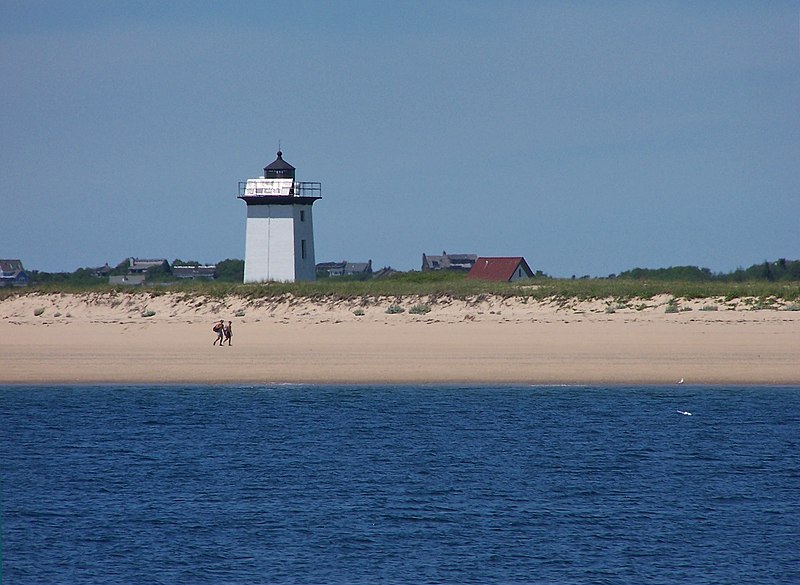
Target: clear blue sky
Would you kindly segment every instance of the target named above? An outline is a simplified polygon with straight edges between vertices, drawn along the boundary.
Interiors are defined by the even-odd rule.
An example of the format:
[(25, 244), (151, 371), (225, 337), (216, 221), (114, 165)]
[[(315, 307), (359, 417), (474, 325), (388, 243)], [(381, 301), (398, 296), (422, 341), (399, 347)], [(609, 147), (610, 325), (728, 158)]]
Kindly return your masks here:
[(373, 259), (373, 265), (419, 270), (422, 254), (524, 255), (532, 267), (555, 276), (606, 275), (632, 268), (692, 264), (723, 272), (769, 259), (800, 259), (800, 1), (575, 2), (543, 1), (328, 2), (0, 0), (0, 257), (22, 259), (27, 268), (54, 271), (119, 262), (129, 256), (208, 261), (244, 257), (246, 205), (236, 198), (238, 181), (259, 176), (280, 146), (301, 180), (322, 181), (323, 199), (314, 205), (316, 261)]

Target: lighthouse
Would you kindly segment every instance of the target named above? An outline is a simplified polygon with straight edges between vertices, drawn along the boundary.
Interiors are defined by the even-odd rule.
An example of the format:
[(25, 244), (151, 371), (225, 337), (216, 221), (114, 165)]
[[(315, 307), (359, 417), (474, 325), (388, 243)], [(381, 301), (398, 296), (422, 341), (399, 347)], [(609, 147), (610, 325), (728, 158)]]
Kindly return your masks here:
[(315, 280), (315, 265), (312, 210), (313, 203), (321, 197), (321, 182), (299, 182), (295, 180), (295, 168), (282, 159), (282, 151), (277, 151), (277, 159), (264, 168), (263, 178), (250, 179), (239, 183), (239, 198), (247, 203), (246, 242), (244, 276), (244, 283), (271, 281), (291, 282)]

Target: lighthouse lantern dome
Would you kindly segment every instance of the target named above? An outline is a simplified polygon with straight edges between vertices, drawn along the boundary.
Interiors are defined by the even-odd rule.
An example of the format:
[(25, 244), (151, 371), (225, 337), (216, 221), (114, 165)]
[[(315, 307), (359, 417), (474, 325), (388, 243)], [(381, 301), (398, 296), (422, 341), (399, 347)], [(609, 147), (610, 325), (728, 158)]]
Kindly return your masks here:
[(279, 149), (276, 160), (271, 163), (264, 168), (264, 179), (295, 179), (295, 167), (283, 160), (281, 151)]

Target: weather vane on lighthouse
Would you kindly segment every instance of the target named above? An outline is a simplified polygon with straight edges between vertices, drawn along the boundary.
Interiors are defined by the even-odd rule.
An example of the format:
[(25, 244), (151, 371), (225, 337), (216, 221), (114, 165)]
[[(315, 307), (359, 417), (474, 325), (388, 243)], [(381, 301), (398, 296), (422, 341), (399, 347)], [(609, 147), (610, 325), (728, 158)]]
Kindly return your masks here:
[(239, 183), (239, 198), (247, 203), (246, 242), (244, 276), (244, 283), (272, 281), (290, 282), (315, 280), (315, 266), (312, 209), (313, 202), (321, 198), (321, 182), (299, 182), (295, 180), (295, 167), (283, 160), (280, 144), (276, 160), (265, 167), (263, 178), (250, 179)]

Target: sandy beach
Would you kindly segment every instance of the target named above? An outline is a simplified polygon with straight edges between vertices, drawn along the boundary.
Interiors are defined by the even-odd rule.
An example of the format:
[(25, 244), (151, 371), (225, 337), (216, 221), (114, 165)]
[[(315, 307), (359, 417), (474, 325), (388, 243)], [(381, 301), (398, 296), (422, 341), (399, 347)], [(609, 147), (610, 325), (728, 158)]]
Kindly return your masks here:
[[(524, 302), (520, 299), (378, 298), (317, 302), (289, 297), (273, 300), (195, 298), (172, 292), (155, 296), (145, 293), (86, 293), (82, 294), (22, 295), (0, 300), (0, 383), (191, 383), (270, 384), (274, 383), (589, 384), (673, 384), (682, 379), (688, 384), (800, 384), (800, 311), (779, 303), (761, 309), (752, 299), (679, 301), (679, 312), (666, 312), (669, 296), (620, 304), (609, 301), (577, 302)], [(232, 320), (234, 333), (231, 347), (213, 346), (212, 323), (219, 319)], [(413, 305), (428, 305), (429, 313), (412, 314)], [(406, 311), (392, 315), (385, 311), (395, 303)]]

